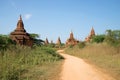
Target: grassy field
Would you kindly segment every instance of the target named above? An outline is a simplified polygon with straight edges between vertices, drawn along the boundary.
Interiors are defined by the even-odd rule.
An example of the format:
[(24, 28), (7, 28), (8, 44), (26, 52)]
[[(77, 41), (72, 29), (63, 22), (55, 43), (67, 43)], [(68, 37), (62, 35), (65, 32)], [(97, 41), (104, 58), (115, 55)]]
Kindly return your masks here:
[(70, 47), (65, 50), (66, 53), (82, 58), (87, 61), (93, 64), (98, 66), (98, 67), (103, 69), (103, 71), (108, 73), (113, 76), (116, 80), (120, 80), (120, 47), (113, 47), (106, 44), (88, 44), (83, 48), (79, 48), (78, 45), (74, 46), (75, 47)]
[(3, 51), (0, 51), (0, 80), (59, 80), (58, 77), (59, 79), (60, 68), (62, 63), (62, 59), (64, 59), (52, 49), (47, 47), (39, 47), (31, 48), (23, 46), (13, 46), (9, 47), (7, 50)]

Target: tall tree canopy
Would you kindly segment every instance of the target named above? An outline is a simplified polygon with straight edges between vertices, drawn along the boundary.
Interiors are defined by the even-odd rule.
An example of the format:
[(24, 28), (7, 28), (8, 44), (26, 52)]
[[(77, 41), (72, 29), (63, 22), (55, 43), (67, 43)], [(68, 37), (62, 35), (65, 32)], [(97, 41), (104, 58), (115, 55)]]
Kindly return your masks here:
[(105, 41), (110, 44), (115, 45), (120, 45), (120, 30), (106, 30), (106, 34)]

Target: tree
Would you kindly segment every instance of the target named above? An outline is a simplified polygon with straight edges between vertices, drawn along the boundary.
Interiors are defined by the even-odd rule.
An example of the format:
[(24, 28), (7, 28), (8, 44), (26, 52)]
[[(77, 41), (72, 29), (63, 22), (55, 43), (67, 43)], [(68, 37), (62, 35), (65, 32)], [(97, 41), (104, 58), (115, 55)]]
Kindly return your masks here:
[(39, 34), (32, 33), (31, 35), (30, 33), (31, 39), (32, 37), (34, 41), (34, 45), (41, 46), (44, 42), (44, 41), (38, 38), (40, 37)]
[(8, 48), (9, 44), (10, 45), (15, 43), (10, 39), (8, 35), (0, 35), (0, 49), (2, 50)]
[(36, 39), (40, 37), (39, 34), (31, 33), (30, 36), (31, 38)]
[(105, 41), (106, 42), (109, 44), (117, 46), (120, 45), (120, 30), (112, 30), (114, 31), (110, 30), (106, 30), (106, 34)]
[(97, 35), (92, 38), (92, 42), (101, 43), (104, 41), (105, 37), (104, 33), (103, 35)]

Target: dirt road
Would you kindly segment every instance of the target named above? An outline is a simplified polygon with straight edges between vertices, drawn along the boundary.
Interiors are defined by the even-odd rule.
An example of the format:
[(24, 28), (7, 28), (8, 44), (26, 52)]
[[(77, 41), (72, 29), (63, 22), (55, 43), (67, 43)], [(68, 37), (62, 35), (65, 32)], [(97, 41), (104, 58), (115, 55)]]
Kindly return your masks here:
[(64, 55), (63, 50), (60, 50), (58, 51), (65, 59), (63, 66), (63, 69), (61, 73), (61, 80), (116, 80), (106, 74), (100, 71), (94, 67), (89, 64), (88, 64), (83, 60), (79, 58), (65, 54)]

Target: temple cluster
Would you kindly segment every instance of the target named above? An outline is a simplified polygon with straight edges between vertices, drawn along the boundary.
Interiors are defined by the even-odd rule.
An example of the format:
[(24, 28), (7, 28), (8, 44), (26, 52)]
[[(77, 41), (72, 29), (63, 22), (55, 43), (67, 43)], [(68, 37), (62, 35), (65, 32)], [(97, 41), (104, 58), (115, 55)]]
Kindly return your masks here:
[[(30, 36), (29, 33), (28, 34), (24, 28), (24, 24), (22, 20), (22, 19), (21, 15), (18, 21), (16, 29), (12, 32), (11, 31), (10, 38), (17, 44), (31, 46), (33, 45), (34, 41)], [(72, 31), (70, 34), (70, 37), (67, 39), (65, 44), (66, 46), (73, 45), (73, 46), (79, 43), (80, 41), (74, 38), (74, 35)], [(90, 42), (91, 41), (93, 36), (95, 36), (95, 32), (93, 26), (92, 28), (89, 35), (87, 35), (89, 36), (85, 38), (85, 42)], [(56, 43), (54, 43), (58, 46), (61, 45), (61, 40), (59, 36), (58, 39)], [(46, 39), (44, 42), (45, 46), (46, 45), (50, 44), (47, 38)], [(50, 42), (53, 44), (53, 41)]]

